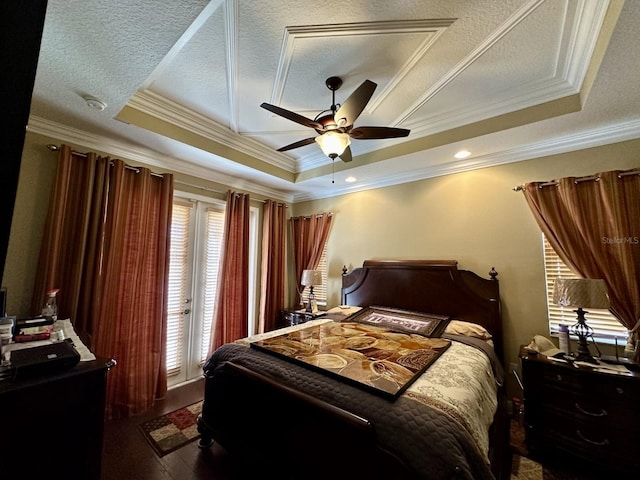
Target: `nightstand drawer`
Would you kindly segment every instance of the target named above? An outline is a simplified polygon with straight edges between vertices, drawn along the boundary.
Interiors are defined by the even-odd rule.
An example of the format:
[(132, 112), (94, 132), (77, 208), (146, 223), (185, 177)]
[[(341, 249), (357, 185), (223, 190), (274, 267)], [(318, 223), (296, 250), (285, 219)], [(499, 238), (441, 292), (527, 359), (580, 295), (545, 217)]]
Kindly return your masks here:
[(539, 440), (543, 449), (562, 449), (575, 456), (604, 465), (614, 462), (624, 465), (628, 468), (640, 468), (640, 456), (638, 456), (636, 442), (638, 434), (633, 434), (595, 422), (585, 422), (575, 421), (570, 417), (551, 413), (547, 418), (546, 427)]
[(638, 403), (623, 401), (612, 396), (598, 395), (581, 395), (564, 391), (543, 385), (539, 398), (548, 400), (542, 403), (541, 408), (552, 413), (569, 416), (578, 421), (587, 421), (609, 427), (614, 424), (619, 428), (635, 432), (640, 436), (640, 412), (636, 407)]

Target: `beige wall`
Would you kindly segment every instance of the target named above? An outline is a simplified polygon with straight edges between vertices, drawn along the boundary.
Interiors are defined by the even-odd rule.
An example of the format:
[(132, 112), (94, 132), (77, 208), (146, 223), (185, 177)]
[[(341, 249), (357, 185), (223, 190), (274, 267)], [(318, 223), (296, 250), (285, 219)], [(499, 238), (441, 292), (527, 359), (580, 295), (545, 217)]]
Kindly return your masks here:
[(44, 140), (39, 143), (31, 141), (34, 137), (28, 133), (24, 146), (17, 192), (2, 285), (7, 288), (7, 314), (19, 316), (28, 316), (38, 312), (30, 311), (30, 304), (43, 229), (49, 203), (49, 198), (56, 167), (56, 155), (44, 147)]
[(329, 274), (329, 302), (331, 306), (339, 304), (340, 277), (343, 264), (350, 268), (361, 266), (364, 260), (378, 258), (425, 259), (453, 259), (459, 261), (459, 268), (471, 270), (485, 277), (493, 266), (499, 273), (504, 322), (506, 363), (517, 362), (518, 345), (529, 343), (534, 334), (548, 334), (541, 233), (521, 193), (512, 191), (512, 187), (531, 181), (541, 181), (568, 176), (581, 176), (614, 169), (627, 169), (640, 166), (640, 140), (587, 150), (499, 166), (326, 199), (295, 204), (292, 212), (295, 216), (331, 210), (335, 215), (332, 231), (328, 240)]

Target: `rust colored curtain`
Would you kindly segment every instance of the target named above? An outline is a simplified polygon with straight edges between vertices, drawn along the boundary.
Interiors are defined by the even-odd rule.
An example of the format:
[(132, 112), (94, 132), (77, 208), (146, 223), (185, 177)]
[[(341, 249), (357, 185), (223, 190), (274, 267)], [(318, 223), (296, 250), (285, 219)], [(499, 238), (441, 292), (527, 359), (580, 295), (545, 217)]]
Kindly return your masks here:
[(125, 417), (147, 410), (155, 400), (166, 393), (165, 347), (166, 341), (166, 294), (168, 284), (169, 238), (173, 185), (172, 175), (154, 175), (146, 168), (129, 168), (120, 160), (112, 160), (89, 154), (84, 158), (63, 145), (46, 230), (43, 240), (38, 284), (34, 290), (34, 306), (45, 288), (60, 287), (59, 318), (69, 317), (97, 356), (116, 359), (117, 365), (109, 374), (107, 384), (107, 418)]
[(554, 249), (565, 263), (579, 275), (585, 278), (603, 279), (607, 286), (611, 304), (611, 311), (627, 329), (634, 330), (640, 321), (640, 170), (627, 171), (609, 171), (589, 177), (569, 177), (546, 183), (535, 182), (526, 184), (523, 192), (538, 224)]
[(266, 200), (263, 210), (262, 256), (261, 269), (261, 285), (259, 322), (258, 331), (261, 333), (275, 329), (278, 325), (277, 318), (284, 305), (285, 292), (284, 288), (285, 266), (286, 224), (286, 205), (270, 200)]
[(320, 261), (324, 247), (330, 231), (333, 217), (332, 213), (324, 212), (308, 216), (296, 217), (292, 217), (290, 221), (295, 274), (296, 276), (296, 304), (299, 303), (303, 287), (300, 283), (303, 270), (307, 269), (312, 270), (316, 269)]
[(248, 335), (248, 305), (249, 297), (248, 293), (249, 259), (249, 228), (250, 200), (248, 194), (241, 194), (229, 191), (227, 195), (227, 202), (225, 212), (225, 228), (220, 271), (219, 272), (217, 301), (214, 312), (210, 352), (223, 345)]

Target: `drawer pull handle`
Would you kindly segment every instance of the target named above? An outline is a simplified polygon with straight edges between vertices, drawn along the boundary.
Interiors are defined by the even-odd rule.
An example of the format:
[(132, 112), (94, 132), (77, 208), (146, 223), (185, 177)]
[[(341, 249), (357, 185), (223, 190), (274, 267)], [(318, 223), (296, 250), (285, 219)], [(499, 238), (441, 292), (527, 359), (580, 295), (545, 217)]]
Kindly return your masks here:
[(583, 414), (595, 417), (600, 417), (607, 416), (608, 414), (606, 410), (602, 409), (597, 413), (590, 412), (584, 409), (576, 402), (575, 407)]
[(591, 440), (585, 437), (580, 431), (581, 430), (576, 430), (577, 435), (584, 441), (590, 444), (598, 446), (604, 446), (609, 444), (609, 440), (605, 438), (604, 440), (600, 442)]

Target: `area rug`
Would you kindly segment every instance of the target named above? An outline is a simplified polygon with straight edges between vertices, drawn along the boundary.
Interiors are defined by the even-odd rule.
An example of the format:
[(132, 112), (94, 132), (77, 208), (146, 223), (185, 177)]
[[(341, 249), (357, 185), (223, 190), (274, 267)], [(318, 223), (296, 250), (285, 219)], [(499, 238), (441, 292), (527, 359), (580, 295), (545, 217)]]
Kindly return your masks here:
[(182, 447), (191, 442), (198, 439), (200, 435), (197, 430), (196, 420), (202, 409), (202, 401), (200, 401), (153, 419), (143, 422), (139, 426), (142, 433), (157, 454), (161, 457)]

